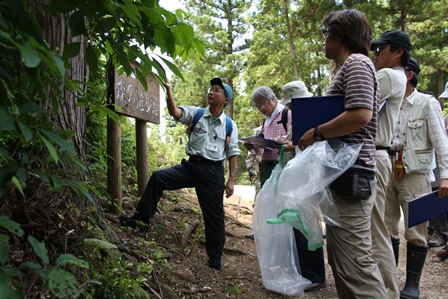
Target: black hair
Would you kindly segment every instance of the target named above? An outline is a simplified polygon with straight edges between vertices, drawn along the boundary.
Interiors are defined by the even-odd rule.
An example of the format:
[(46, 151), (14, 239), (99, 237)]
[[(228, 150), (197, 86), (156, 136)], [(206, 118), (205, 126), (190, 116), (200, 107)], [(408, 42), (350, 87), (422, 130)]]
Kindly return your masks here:
[(390, 44), (390, 51), (393, 52), (397, 51), (399, 49), (403, 49), (403, 53), (401, 57), (401, 66), (405, 67), (408, 63), (410, 60), (411, 56), (410, 51), (400, 46), (392, 44)]
[(324, 31), (332, 38), (341, 38), (343, 43), (347, 48), (347, 49), (353, 53), (360, 53), (368, 56), (372, 37), (372, 28), (367, 18), (359, 11), (355, 9), (345, 9), (343, 10), (333, 11), (323, 18)]

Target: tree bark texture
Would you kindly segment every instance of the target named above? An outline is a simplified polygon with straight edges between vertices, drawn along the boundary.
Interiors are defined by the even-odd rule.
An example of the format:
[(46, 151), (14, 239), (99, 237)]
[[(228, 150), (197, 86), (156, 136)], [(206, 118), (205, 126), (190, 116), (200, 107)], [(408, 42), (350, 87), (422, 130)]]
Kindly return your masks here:
[[(62, 54), (66, 45), (75, 42), (80, 42), (80, 51), (78, 55), (68, 59), (73, 69), (66, 69), (66, 80), (72, 80), (87, 81), (89, 76), (89, 71), (86, 63), (85, 56), (87, 44), (87, 38), (81, 35), (76, 36), (72, 36), (69, 26), (69, 20), (71, 13), (54, 15), (49, 14), (43, 7), (50, 4), (52, 0), (29, 0), (31, 11), (38, 21), (42, 28), (42, 37), (48, 44), (51, 49), (57, 54), (62, 56)], [(55, 126), (55, 131), (64, 130), (71, 130), (75, 133), (72, 142), (81, 159), (85, 162), (86, 152), (85, 142), (86, 124), (86, 112), (85, 108), (77, 107), (77, 97), (81, 96), (80, 92), (74, 92), (65, 88), (62, 81), (59, 84), (62, 100), (58, 100), (58, 108), (56, 113), (53, 109), (52, 98), (56, 95), (49, 89), (48, 97), (44, 104), (47, 108)], [(85, 92), (86, 86), (79, 86)]]

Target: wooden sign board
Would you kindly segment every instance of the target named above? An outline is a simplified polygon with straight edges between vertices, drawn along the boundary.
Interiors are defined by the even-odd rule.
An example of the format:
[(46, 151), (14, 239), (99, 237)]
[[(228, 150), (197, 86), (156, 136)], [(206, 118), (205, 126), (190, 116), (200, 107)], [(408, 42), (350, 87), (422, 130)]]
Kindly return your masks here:
[(148, 90), (145, 90), (143, 86), (134, 74), (129, 77), (125, 74), (118, 76), (117, 70), (115, 70), (114, 77), (114, 84), (113, 103), (123, 108), (123, 112), (115, 110), (117, 113), (152, 123), (160, 124), (160, 94), (159, 85), (153, 76), (148, 76), (147, 79)]

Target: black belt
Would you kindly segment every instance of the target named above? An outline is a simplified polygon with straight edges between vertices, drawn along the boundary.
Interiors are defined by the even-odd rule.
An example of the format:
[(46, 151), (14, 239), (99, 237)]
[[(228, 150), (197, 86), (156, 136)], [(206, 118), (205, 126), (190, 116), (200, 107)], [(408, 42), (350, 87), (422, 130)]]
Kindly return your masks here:
[(376, 150), (383, 150), (390, 151), (390, 147), (378, 146), (376, 146)]
[(189, 161), (198, 161), (208, 163), (222, 163), (222, 161), (215, 161), (207, 159), (201, 156), (196, 156), (198, 155), (194, 156), (195, 155), (191, 156), (190, 155)]
[(279, 162), (276, 160), (262, 160), (261, 163), (263, 165), (275, 165)]
[(389, 149), (388, 152), (390, 156), (394, 156), (394, 158), (396, 154), (400, 152), (401, 151), (397, 151), (395, 150)]

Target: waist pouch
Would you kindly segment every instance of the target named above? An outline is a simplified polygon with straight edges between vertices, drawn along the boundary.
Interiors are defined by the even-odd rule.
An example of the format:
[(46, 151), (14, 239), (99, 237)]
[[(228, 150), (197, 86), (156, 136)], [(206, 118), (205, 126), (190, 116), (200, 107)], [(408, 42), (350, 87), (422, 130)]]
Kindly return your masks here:
[(348, 200), (365, 200), (369, 198), (372, 194), (373, 189), (375, 185), (375, 171), (357, 168), (350, 168), (334, 181), (331, 183), (330, 188), (333, 192), (337, 193), (340, 196)]

